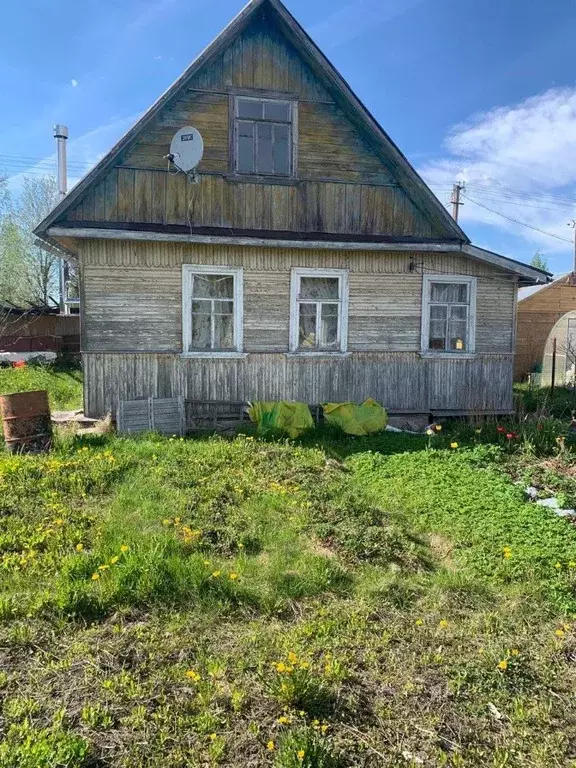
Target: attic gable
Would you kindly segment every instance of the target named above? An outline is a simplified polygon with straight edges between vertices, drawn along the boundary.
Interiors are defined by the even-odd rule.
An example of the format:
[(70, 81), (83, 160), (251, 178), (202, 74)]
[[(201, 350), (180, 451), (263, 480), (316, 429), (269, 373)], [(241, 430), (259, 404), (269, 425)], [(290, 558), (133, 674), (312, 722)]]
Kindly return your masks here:
[[(261, 190), (230, 190), (210, 176), (229, 172), (227, 101), (231, 92), (247, 88), (265, 93), (285, 93), (299, 99), (302, 116), (299, 139), (299, 172), (306, 180), (326, 186), (289, 195), (273, 190), (269, 205), (289, 204), (286, 216), (272, 229), (343, 232), (468, 241), (464, 234), (324, 56), (278, 0), (253, 0), (212, 44), (85, 179), (68, 196), (36, 230), (41, 236), (52, 223), (66, 221), (141, 221), (157, 198), (177, 198), (174, 212), (156, 211), (149, 221), (161, 224), (179, 223), (184, 211), (190, 212), (189, 190), (182, 189), (183, 180), (174, 181), (142, 176), (145, 170), (166, 170), (167, 145), (174, 131), (187, 122), (196, 125), (206, 137), (206, 155), (199, 170), (208, 176), (202, 180), (202, 199), (193, 201), (206, 208), (206, 194), (215, 200), (216, 209), (226, 208), (226, 198), (234, 194), (236, 209), (257, 205)], [(242, 218), (201, 216), (196, 223), (209, 226), (242, 227)], [(371, 185), (357, 191), (358, 201), (349, 212), (345, 200), (354, 196), (346, 189), (330, 187), (331, 182), (365, 183)], [(293, 213), (312, 208), (318, 212), (303, 224)], [(304, 131), (305, 125), (316, 125), (317, 133)], [(117, 203), (109, 201), (110, 190), (118, 195)], [(97, 213), (109, 209), (110, 216), (104, 219)], [(268, 229), (268, 224), (255, 222), (255, 228)], [(266, 218), (267, 199), (260, 204)]]

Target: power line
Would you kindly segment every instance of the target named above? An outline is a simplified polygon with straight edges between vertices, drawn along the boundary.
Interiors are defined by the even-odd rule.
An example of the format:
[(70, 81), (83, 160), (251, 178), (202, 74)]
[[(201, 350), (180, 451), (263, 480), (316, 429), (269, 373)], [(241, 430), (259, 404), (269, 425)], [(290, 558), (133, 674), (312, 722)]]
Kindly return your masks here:
[(551, 233), (529, 224), (505, 215), (502, 213), (486, 206), (476, 200), (472, 199), (468, 195), (464, 195), (466, 199), (484, 209), (509, 221), (541, 233), (564, 242), (572, 244), (572, 241), (555, 234)]

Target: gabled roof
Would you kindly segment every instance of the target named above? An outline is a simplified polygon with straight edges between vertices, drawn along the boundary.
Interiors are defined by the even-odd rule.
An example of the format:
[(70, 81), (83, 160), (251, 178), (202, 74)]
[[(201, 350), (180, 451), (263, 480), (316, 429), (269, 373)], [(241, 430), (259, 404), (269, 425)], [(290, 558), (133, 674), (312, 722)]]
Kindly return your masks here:
[(530, 286), (519, 289), (518, 296), (518, 301), (520, 302), (529, 298), (544, 289), (560, 282), (564, 281), (572, 275), (572, 272), (566, 272), (555, 276), (548, 284)]
[(440, 225), (447, 238), (469, 243), (469, 239), (414, 169), (407, 159), (355, 94), (344, 79), (286, 8), (280, 0), (252, 0), (224, 30), (198, 57), (112, 149), (71, 191), (40, 224), (35, 231), (38, 236), (45, 237), (50, 226), (69, 210), (90, 186), (96, 183), (116, 162), (121, 154), (145, 129), (165, 105), (185, 89), (190, 79), (203, 67), (209, 64), (230, 45), (245, 29), (259, 11), (265, 10), (270, 12), (287, 38), (321, 80), (337, 95), (340, 104), (351, 118), (370, 138), (374, 146), (392, 170), (398, 181), (415, 204)]

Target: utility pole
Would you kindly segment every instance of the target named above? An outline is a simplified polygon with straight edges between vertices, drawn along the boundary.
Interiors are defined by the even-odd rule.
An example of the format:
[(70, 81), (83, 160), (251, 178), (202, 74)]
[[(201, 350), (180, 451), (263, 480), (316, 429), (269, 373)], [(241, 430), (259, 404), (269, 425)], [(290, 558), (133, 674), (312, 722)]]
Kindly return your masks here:
[(574, 258), (573, 262), (572, 281), (576, 280), (576, 219), (572, 219), (568, 224), (574, 231)]
[[(66, 197), (67, 191), (67, 150), (66, 143), (69, 135), (67, 126), (58, 124), (54, 126), (53, 134), (57, 145), (57, 158), (58, 192), (61, 200)], [(66, 300), (66, 286), (65, 263), (63, 258), (60, 258), (59, 271), (59, 291), (60, 295), (59, 302), (61, 314), (67, 314), (69, 310)]]
[(462, 182), (456, 182), (453, 187), (453, 193), (451, 202), (453, 209), (452, 215), (457, 224), (458, 223), (459, 215), (459, 209), (463, 204), (461, 201), (461, 193), (465, 188), (465, 184)]

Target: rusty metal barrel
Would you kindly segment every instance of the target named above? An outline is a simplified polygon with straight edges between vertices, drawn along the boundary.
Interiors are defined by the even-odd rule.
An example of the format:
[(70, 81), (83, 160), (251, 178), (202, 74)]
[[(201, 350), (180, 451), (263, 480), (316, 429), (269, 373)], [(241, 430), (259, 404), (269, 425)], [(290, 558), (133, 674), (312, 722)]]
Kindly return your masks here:
[(4, 437), (7, 449), (10, 453), (37, 453), (49, 450), (52, 443), (52, 429), (48, 393), (44, 391), (32, 391), (0, 396), (0, 413), (3, 423)]

